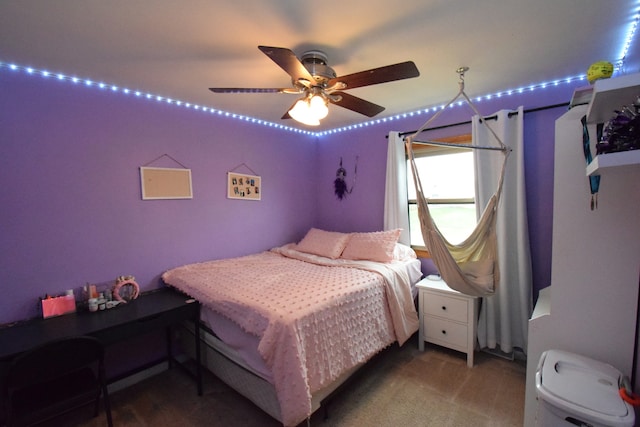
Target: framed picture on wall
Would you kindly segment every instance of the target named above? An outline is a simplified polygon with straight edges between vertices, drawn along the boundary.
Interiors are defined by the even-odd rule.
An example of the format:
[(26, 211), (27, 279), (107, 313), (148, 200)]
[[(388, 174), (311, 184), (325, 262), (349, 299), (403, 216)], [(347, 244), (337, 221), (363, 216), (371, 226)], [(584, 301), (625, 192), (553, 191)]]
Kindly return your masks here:
[(140, 167), (140, 173), (142, 196), (142, 200), (175, 199), (193, 199), (193, 194), (191, 174), (191, 169), (169, 168), (145, 167)]
[(261, 177), (253, 175), (241, 174), (233, 172), (228, 172), (227, 198), (232, 199), (255, 200), (261, 200), (262, 189), (261, 184)]

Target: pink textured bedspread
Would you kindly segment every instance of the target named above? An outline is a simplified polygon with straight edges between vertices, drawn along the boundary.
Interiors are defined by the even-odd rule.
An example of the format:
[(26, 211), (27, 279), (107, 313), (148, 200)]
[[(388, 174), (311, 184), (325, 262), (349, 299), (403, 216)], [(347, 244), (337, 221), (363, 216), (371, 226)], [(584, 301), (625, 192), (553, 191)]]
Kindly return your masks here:
[(273, 380), (281, 408), (282, 422), (287, 426), (294, 426), (311, 415), (311, 395), (336, 379), (345, 371), (365, 361), (396, 340), (402, 345), (418, 328), (418, 318), (412, 299), (408, 274), (399, 262), (384, 264), (366, 261), (335, 260), (295, 251), (291, 244), (265, 252), (237, 258), (192, 264), (170, 270), (163, 274), (163, 281), (197, 299), (204, 305), (236, 322), (244, 330), (259, 337), (259, 351), (273, 375)]

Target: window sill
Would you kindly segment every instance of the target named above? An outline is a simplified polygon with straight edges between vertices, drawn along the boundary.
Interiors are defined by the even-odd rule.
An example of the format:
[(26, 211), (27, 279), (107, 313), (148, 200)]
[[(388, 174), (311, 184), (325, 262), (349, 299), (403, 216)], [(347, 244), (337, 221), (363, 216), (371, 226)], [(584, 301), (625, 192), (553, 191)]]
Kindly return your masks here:
[(420, 258), (431, 258), (429, 251), (426, 248), (422, 247), (412, 247), (416, 253), (417, 257)]

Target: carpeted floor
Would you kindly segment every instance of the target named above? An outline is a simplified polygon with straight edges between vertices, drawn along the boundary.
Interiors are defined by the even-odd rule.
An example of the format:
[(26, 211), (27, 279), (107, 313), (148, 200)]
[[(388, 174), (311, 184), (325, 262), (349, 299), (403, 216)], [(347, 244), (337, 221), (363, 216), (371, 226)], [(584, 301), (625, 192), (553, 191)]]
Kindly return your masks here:
[[(455, 426), (522, 426), (524, 413), (525, 365), (521, 362), (513, 362), (484, 353), (476, 353), (474, 368), (466, 367), (466, 355), (428, 344), (424, 352), (417, 351), (417, 340), (415, 336), (401, 348), (396, 345), (387, 349), (365, 366), (328, 406), (328, 419), (324, 419), (322, 407), (310, 420), (311, 427), (354, 426), (436, 426), (440, 427)], [(111, 395), (114, 423), (115, 427), (146, 426), (268, 427), (280, 424), (207, 372), (205, 376), (203, 397), (197, 396), (195, 383), (182, 369), (171, 369)], [(92, 418), (90, 409), (87, 414), (76, 413), (68, 419), (69, 425), (87, 427), (102, 426), (107, 423), (102, 410), (98, 418)]]

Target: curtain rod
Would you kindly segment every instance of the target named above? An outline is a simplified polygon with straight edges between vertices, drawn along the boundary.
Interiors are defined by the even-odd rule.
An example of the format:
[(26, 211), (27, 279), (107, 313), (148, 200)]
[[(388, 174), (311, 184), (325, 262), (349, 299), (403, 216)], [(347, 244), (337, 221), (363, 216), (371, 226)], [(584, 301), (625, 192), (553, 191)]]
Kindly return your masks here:
[(496, 147), (484, 146), (480, 146), (468, 144), (463, 144), (451, 143), (432, 141), (420, 141), (416, 140), (411, 142), (414, 144), (423, 145), (428, 145), (448, 147), (458, 148), (465, 149), (480, 149), (485, 150), (506, 151), (512, 151), (508, 148)]
[[(550, 109), (569, 106), (571, 104), (569, 102), (557, 104), (525, 110), (524, 111), (525, 114)], [(471, 123), (471, 119), (467, 121), (465, 121), (426, 129), (424, 131), (444, 129), (446, 128), (459, 126)], [(417, 130), (407, 131), (399, 133), (400, 138), (401, 137), (415, 133)], [(484, 120), (493, 120), (497, 119), (497, 115), (492, 115), (494, 116), (485, 117)], [(517, 112), (508, 113), (509, 117), (518, 114)], [(388, 139), (388, 134), (384, 136)]]

